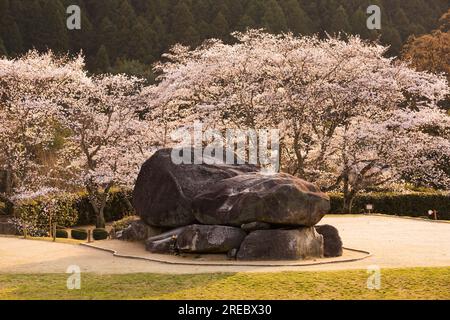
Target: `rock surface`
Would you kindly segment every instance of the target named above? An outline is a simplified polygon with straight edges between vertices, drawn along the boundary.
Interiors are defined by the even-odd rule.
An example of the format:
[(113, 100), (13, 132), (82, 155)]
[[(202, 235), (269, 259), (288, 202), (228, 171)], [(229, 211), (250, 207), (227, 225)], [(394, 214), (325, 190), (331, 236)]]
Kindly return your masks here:
[(242, 229), (247, 232), (250, 232), (258, 230), (267, 230), (271, 228), (271, 225), (267, 223), (261, 222), (249, 222), (251, 223), (243, 224), (241, 225), (241, 229)]
[(315, 226), (316, 231), (323, 236), (324, 244), (324, 257), (338, 257), (343, 255), (343, 244), (338, 231), (336, 228), (330, 225)]
[(314, 228), (301, 228), (290, 230), (260, 230), (250, 233), (244, 240), (237, 254), (237, 260), (296, 260), (310, 258), (318, 258), (323, 257), (323, 237), (317, 233)]
[(190, 225), (183, 230), (178, 236), (176, 246), (179, 251), (193, 253), (226, 253), (233, 249), (239, 248), (243, 240), (246, 237), (246, 233), (242, 229), (227, 226), (209, 225)]
[(214, 224), (238, 226), (254, 221), (276, 224), (302, 226), (315, 226), (330, 209), (329, 197), (312, 184), (287, 174), (265, 175), (258, 173), (249, 174), (241, 174), (237, 176), (219, 181), (197, 196), (194, 200), (195, 217), (201, 224)]
[(152, 237), (148, 238), (145, 243), (147, 251), (154, 253), (174, 253), (178, 250), (176, 248), (177, 236), (187, 227), (183, 227), (174, 229)]
[[(257, 166), (245, 165), (225, 165), (189, 164), (175, 164), (172, 160), (171, 155), (172, 149), (163, 149), (158, 151), (148, 160), (144, 163), (139, 174), (133, 194), (133, 205), (138, 215), (147, 223), (152, 226), (161, 227), (175, 227), (184, 226), (195, 223), (196, 219), (193, 213), (192, 204), (193, 199), (201, 192), (208, 189), (212, 185), (224, 179), (236, 176), (243, 173), (254, 172), (258, 170)], [(192, 152), (191, 157), (195, 164), (194, 152)]]
[[(192, 164), (178, 164), (172, 156), (180, 153), (180, 149), (163, 149), (158, 151), (142, 166), (133, 194), (133, 206), (142, 221), (134, 223), (122, 232), (121, 238), (141, 240), (149, 236), (146, 242), (147, 251), (158, 253), (225, 253), (230, 259), (247, 260), (294, 260), (321, 257), (325, 254), (330, 257), (342, 254), (342, 242), (336, 229), (329, 226), (313, 228), (330, 209), (329, 197), (318, 189), (315, 185), (290, 175), (281, 173), (270, 175), (262, 174), (257, 166), (247, 165), (205, 164), (214, 162), (212, 158), (197, 159), (199, 149), (187, 151), (186, 157)], [(176, 228), (156, 236), (151, 236), (167, 228)]]
[(119, 240), (132, 241), (142, 241), (148, 239), (148, 238), (156, 235), (161, 234), (162, 230), (158, 228), (151, 227), (141, 220), (137, 220), (130, 223), (130, 225), (122, 230), (115, 233), (115, 238)]

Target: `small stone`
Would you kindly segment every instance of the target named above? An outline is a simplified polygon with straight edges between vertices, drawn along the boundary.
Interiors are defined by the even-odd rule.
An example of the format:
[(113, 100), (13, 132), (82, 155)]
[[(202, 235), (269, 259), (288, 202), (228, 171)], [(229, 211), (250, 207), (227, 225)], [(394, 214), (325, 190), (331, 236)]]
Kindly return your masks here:
[(228, 259), (233, 260), (235, 260), (237, 255), (238, 249), (236, 248), (232, 248), (234, 249), (229, 250), (227, 254)]
[(324, 242), (324, 257), (338, 257), (343, 255), (343, 244), (338, 231), (336, 228), (330, 225), (321, 225), (315, 227), (316, 231), (323, 236)]

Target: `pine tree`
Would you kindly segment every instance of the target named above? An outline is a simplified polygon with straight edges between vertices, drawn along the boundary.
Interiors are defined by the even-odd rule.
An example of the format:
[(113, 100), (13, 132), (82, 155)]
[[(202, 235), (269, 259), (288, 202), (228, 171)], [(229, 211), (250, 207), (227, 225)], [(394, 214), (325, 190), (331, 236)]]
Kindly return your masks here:
[(223, 13), (221, 12), (220, 11), (214, 19), (211, 26), (212, 32), (214, 37), (220, 38), (221, 37), (227, 37), (229, 34), (229, 25)]
[(237, 25), (241, 17), (244, 13), (244, 9), (243, 2), (245, 1), (239, 0), (226, 0), (225, 2), (227, 6), (229, 15), (226, 17), (228, 22), (230, 26), (234, 26), (233, 27)]
[(94, 68), (95, 72), (99, 73), (103, 73), (108, 72), (111, 66), (110, 61), (106, 47), (103, 45), (101, 45), (97, 53), (95, 60), (95, 66)]
[(0, 0), (0, 38), (3, 38), (4, 43), (3, 44), (6, 50), (12, 55), (16, 55), (22, 53), (23, 49), (23, 42), (20, 30), (14, 18), (11, 14), (10, 9), (10, 4), (9, 0)]
[(312, 33), (313, 29), (313, 24), (311, 20), (303, 9), (302, 9), (297, 0), (283, 0), (282, 5), (286, 18), (289, 29), (296, 34), (302, 34), (304, 35)]
[(126, 45), (128, 41), (132, 35), (132, 28), (137, 22), (136, 14), (133, 8), (127, 0), (119, 0), (117, 5), (117, 9), (112, 16), (112, 21), (117, 28), (116, 41), (116, 57), (127, 57), (128, 49)]
[(201, 40), (197, 31), (194, 26), (191, 26), (185, 31), (183, 41), (181, 41), (187, 45), (194, 47), (198, 45), (199, 45)]
[(213, 37), (213, 31), (210, 24), (204, 21), (205, 20), (201, 20), (197, 22), (197, 32), (199, 36), (200, 39), (207, 39)]
[(45, 50), (45, 40), (44, 31), (46, 27), (45, 24), (45, 20), (43, 15), (41, 6), (38, 0), (31, 0), (27, 1), (22, 1), (20, 27), (23, 40), (23, 45), (24, 49), (30, 49), (35, 48), (39, 50)]
[(44, 18), (46, 22), (46, 27), (43, 32), (43, 37), (46, 46), (56, 52), (65, 52), (69, 49), (68, 42), (67, 28), (65, 18), (66, 16), (65, 9), (59, 1), (49, 0), (45, 0), (42, 7), (42, 11), (44, 14)]
[(352, 33), (354, 34), (358, 34), (363, 38), (369, 38), (369, 30), (367, 27), (367, 16), (361, 8), (360, 6), (353, 14), (350, 19), (350, 24)]
[(332, 17), (330, 23), (329, 30), (327, 30), (330, 34), (334, 34), (340, 32), (344, 32), (349, 33), (351, 32), (351, 28), (349, 22), (348, 16), (343, 6), (339, 6), (338, 8)]
[(6, 48), (2, 39), (0, 37), (0, 57), (7, 56), (8, 54)]
[(137, 60), (117, 59), (114, 65), (110, 70), (112, 74), (123, 74), (132, 75), (146, 80), (148, 84), (153, 84), (155, 81), (155, 75), (150, 65), (144, 64)]
[(155, 38), (155, 44), (154, 48), (155, 52), (153, 54), (154, 57), (159, 57), (163, 52), (168, 45), (167, 29), (165, 25), (159, 16), (157, 16), (154, 20), (151, 25), (151, 29), (155, 32), (156, 37)]
[[(68, 35), (70, 50), (77, 53), (81, 51), (81, 49), (86, 56), (93, 56), (96, 52), (95, 43), (96, 43), (95, 39), (94, 28), (87, 14), (87, 9), (82, 2), (77, 3), (80, 5), (81, 11), (81, 30), (69, 30)], [(73, 0), (66, 0), (69, 2), (73, 2)], [(103, 44), (103, 41), (98, 42)]]
[(262, 23), (262, 19), (265, 11), (264, 2), (260, 0), (248, 0), (247, 5), (245, 11), (245, 15), (246, 15), (251, 18), (254, 22), (256, 27), (260, 27)]
[(266, 4), (264, 14), (262, 20), (264, 27), (266, 27), (268, 31), (275, 33), (279, 33), (287, 30), (286, 18), (282, 9), (275, 0), (269, 0)]
[(179, 1), (177, 5), (175, 6), (173, 15), (171, 21), (171, 36), (174, 42), (180, 42), (184, 44), (192, 44), (198, 40), (198, 36), (197, 31), (193, 28), (194, 22), (192, 14), (187, 4), (183, 1)]
[(237, 24), (236, 29), (236, 30), (243, 31), (244, 31), (249, 28), (253, 28), (257, 27), (257, 26), (254, 20), (249, 16), (245, 14), (241, 17), (241, 18)]
[(134, 25), (131, 30), (130, 37), (127, 41), (126, 46), (128, 49), (127, 59), (138, 60), (147, 63), (153, 61), (153, 57), (151, 55), (156, 35), (147, 22), (143, 17), (139, 17)]
[(411, 24), (406, 14), (403, 9), (399, 8), (394, 14), (393, 20), (393, 24), (398, 31), (402, 40), (407, 40), (407, 38), (409, 34), (409, 29), (411, 25)]
[(402, 44), (402, 40), (399, 32), (394, 28), (388, 25), (382, 29), (382, 31), (381, 42), (386, 45), (389, 45), (390, 47), (387, 53), (389, 55), (395, 55), (399, 53)]
[(99, 30), (97, 36), (96, 35), (97, 40), (96, 42), (104, 45), (109, 53), (110, 57), (113, 61), (117, 58), (120, 44), (117, 39), (117, 35), (118, 31), (115, 25), (111, 21), (107, 16), (101, 22)]
[[(192, 12), (195, 16), (195, 20), (198, 21), (204, 21), (202, 22), (210, 21), (211, 17), (211, 9), (210, 2), (207, 0), (194, 0), (192, 6)], [(204, 32), (204, 29), (200, 31)]]

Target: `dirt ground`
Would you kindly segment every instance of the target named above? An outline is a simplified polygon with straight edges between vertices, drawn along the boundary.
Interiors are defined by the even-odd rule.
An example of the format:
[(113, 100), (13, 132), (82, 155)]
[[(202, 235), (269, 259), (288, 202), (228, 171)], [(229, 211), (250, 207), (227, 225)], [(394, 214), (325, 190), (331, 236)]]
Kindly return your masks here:
[(330, 224), (337, 227), (346, 247), (368, 251), (372, 253), (371, 257), (358, 261), (319, 265), (293, 266), (239, 266), (179, 265), (116, 257), (110, 253), (87, 247), (86, 246), (2, 237), (0, 237), (0, 273), (64, 273), (70, 265), (78, 265), (83, 272), (106, 274), (137, 273), (143, 272), (158, 273), (178, 273), (234, 272), (308, 271), (356, 269), (364, 269), (369, 266), (376, 265), (382, 268), (417, 267), (434, 266), (450, 266), (450, 223), (440, 223), (383, 216), (326, 216), (320, 224)]

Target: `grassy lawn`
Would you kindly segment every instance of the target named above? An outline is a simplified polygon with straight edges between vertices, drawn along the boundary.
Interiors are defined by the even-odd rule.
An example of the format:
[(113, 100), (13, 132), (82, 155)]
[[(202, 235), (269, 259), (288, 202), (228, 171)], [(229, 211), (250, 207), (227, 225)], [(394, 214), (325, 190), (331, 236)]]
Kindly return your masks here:
[(382, 269), (381, 290), (369, 290), (366, 286), (368, 274), (363, 270), (323, 272), (240, 273), (181, 275), (135, 274), (121, 275), (81, 274), (81, 290), (67, 290), (66, 285), (67, 274), (25, 275), (0, 274), (0, 299), (450, 299), (450, 267), (440, 268)]

